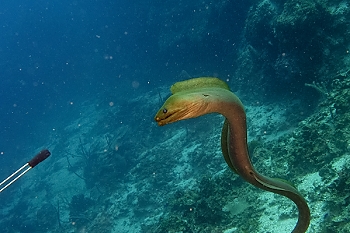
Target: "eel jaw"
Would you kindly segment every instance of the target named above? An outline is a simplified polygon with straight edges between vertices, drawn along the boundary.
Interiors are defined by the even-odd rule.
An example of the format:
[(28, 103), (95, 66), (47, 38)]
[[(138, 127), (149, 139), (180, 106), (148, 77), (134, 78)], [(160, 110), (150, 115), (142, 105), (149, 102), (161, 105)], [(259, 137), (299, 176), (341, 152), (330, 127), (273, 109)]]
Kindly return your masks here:
[(231, 95), (230, 91), (224, 88), (215, 86), (216, 87), (197, 87), (195, 86), (191, 89), (186, 88), (182, 91), (176, 90), (172, 90), (173, 94), (167, 99), (154, 118), (160, 127), (161, 126), (172, 123), (178, 121), (186, 119), (198, 117), (208, 113), (215, 112), (219, 105), (217, 104), (221, 99), (225, 97), (225, 93), (227, 92)]
[(158, 116), (156, 116), (155, 119), (156, 123), (157, 121), (158, 126), (163, 126), (170, 123), (169, 121), (169, 123), (167, 122), (166, 121), (167, 118), (164, 118), (164, 119)]
[(190, 95), (182, 93), (176, 94), (169, 97), (164, 104), (159, 110), (154, 118), (160, 127), (161, 126), (185, 119), (194, 118), (199, 116), (203, 114), (202, 111), (203, 100), (196, 95)]
[(189, 115), (184, 113), (187, 112), (186, 109), (180, 108), (170, 109), (163, 107), (158, 111), (158, 112), (155, 117), (155, 121), (157, 122), (159, 126), (163, 126), (183, 119), (186, 119), (186, 115)]

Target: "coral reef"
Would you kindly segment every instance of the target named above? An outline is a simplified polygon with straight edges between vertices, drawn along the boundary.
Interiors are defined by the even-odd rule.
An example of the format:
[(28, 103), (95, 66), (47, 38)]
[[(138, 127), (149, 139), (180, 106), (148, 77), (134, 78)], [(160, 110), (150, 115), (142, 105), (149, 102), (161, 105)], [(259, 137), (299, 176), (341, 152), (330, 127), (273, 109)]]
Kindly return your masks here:
[(112, 216), (103, 209), (104, 207), (90, 198), (86, 197), (82, 194), (80, 194), (72, 197), (69, 207), (70, 211), (70, 222), (77, 232), (96, 232), (107, 233), (111, 231), (113, 225)]
[[(303, 87), (304, 83), (327, 81), (329, 76), (333, 76), (335, 71), (347, 64), (347, 48), (349, 44), (347, 37), (346, 23), (350, 16), (349, 9), (342, 4), (323, 0), (288, 0), (283, 3), (269, 0), (263, 0), (255, 4), (249, 11), (244, 30), (244, 38), (240, 50), (235, 76), (240, 77), (237, 84), (242, 88), (255, 94), (248, 96), (253, 99), (256, 95), (265, 95), (273, 97), (275, 95), (291, 95), (300, 99), (310, 93)], [(282, 84), (284, 88), (280, 89)]]
[(51, 204), (44, 204), (38, 210), (36, 214), (37, 216), (38, 229), (39, 228), (43, 231), (54, 228), (55, 227), (58, 225), (59, 225), (59, 216), (56, 207)]
[[(159, 222), (151, 226), (143, 226), (142, 232), (181, 232), (203, 232), (222, 231), (230, 225), (233, 216), (238, 219), (237, 223), (245, 217), (239, 215), (241, 208), (249, 208), (248, 206), (244, 207), (232, 203), (232, 200), (241, 195), (235, 190), (241, 190), (242, 186), (242, 182), (230, 170), (226, 170), (222, 175), (213, 178), (203, 177), (200, 181), (196, 189), (182, 191), (180, 190), (175, 192), (173, 196), (167, 201), (167, 214), (159, 219)], [(250, 231), (256, 227), (256, 222), (251, 221), (251, 225), (247, 224), (239, 224), (242, 230)], [(247, 201), (254, 197), (246, 198)]]

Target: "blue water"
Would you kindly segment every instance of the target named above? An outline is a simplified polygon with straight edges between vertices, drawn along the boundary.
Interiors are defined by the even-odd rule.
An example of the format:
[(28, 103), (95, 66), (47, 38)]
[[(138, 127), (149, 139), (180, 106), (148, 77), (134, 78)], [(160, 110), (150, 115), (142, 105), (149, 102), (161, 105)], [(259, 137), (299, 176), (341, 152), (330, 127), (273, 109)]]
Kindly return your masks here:
[[(12, 165), (10, 158), (18, 160), (25, 156), (28, 146), (37, 147), (45, 143), (46, 133), (62, 122), (56, 121), (61, 117), (65, 119), (72, 109), (69, 103), (96, 97), (111, 92), (117, 96), (136, 95), (144, 91), (151, 90), (160, 85), (172, 84), (182, 69), (194, 75), (206, 75), (219, 74), (224, 76), (230, 72), (235, 48), (232, 44), (237, 44), (244, 17), (240, 11), (244, 6), (233, 10), (235, 17), (229, 12), (218, 17), (213, 14), (208, 31), (202, 32), (208, 34), (203, 45), (183, 39), (178, 39), (171, 45), (164, 51), (160, 49), (160, 30), (168, 30), (163, 24), (177, 24), (176, 20), (183, 21), (194, 16), (193, 10), (203, 3), (192, 3), (183, 2), (183, 10), (176, 10), (175, 19), (170, 12), (180, 2), (176, 1), (165, 4), (162, 9), (155, 2), (103, 1), (55, 1), (17, 2), (7, 1), (2, 3), (1, 18), (1, 41), (0, 50), (2, 55), (1, 68), (1, 136), (0, 149), (4, 154), (1, 162)], [(215, 38), (222, 31), (226, 32), (225, 26), (237, 28), (237, 33), (228, 33), (219, 39)], [(132, 86), (133, 80), (140, 84), (137, 91)], [(205, 5), (210, 8), (213, 3), (209, 2)], [(180, 36), (180, 32), (175, 29), (174, 33)], [(223, 47), (221, 41), (228, 41)], [(204, 3), (200, 6), (205, 9)]]

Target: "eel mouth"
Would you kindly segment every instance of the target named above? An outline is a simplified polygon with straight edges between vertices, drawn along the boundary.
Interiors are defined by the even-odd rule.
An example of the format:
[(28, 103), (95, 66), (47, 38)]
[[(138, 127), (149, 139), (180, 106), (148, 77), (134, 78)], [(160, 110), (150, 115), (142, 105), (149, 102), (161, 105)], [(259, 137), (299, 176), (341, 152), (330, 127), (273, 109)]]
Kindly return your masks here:
[(156, 123), (157, 121), (158, 126), (163, 126), (167, 124), (167, 123), (162, 120), (163, 119), (156, 118)]
[(158, 116), (155, 117), (155, 121), (157, 122), (159, 126), (162, 126), (166, 124), (171, 122), (172, 121), (167, 121), (167, 119), (169, 119), (172, 115), (173, 117), (173, 114), (169, 114), (167, 115), (162, 117)]

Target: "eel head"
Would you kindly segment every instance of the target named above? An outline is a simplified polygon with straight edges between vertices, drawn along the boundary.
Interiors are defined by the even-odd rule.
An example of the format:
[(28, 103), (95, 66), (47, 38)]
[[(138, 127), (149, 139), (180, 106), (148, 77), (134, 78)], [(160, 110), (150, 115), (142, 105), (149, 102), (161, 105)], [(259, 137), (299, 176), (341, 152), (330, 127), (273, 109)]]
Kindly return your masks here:
[(170, 96), (156, 114), (155, 119), (159, 126), (161, 126), (175, 122), (181, 120), (198, 117), (206, 113), (206, 108), (207, 110), (208, 103), (205, 99), (206, 95), (199, 92), (191, 92), (183, 91), (185, 92), (180, 92)]
[(226, 83), (217, 78), (209, 77), (200, 77), (175, 83), (171, 88), (172, 95), (171, 95), (157, 113), (154, 120), (161, 126), (181, 120), (198, 117), (211, 112), (215, 111), (218, 101), (221, 97), (219, 95), (226, 92), (229, 92), (229, 88)]

